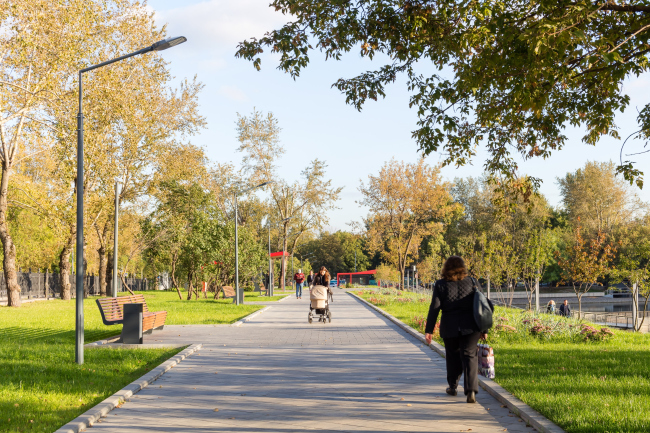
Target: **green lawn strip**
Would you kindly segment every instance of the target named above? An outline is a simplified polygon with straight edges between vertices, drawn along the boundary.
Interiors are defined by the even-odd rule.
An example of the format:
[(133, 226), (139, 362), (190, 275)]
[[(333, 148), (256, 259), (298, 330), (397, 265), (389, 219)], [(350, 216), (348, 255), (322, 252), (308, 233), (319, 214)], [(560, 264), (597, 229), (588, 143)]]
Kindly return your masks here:
[[(245, 304), (238, 306), (234, 304), (232, 299), (219, 299), (203, 298), (188, 300), (180, 300), (176, 291), (143, 291), (134, 293), (144, 295), (149, 311), (167, 311), (167, 317), (166, 324), (171, 325), (206, 324), (231, 324), (250, 314), (263, 308), (263, 305)], [(245, 296), (248, 301), (267, 299), (269, 297), (253, 297)], [(129, 295), (121, 293), (120, 295)]]
[[(13, 432), (24, 431), (51, 432), (73, 419), (177, 353), (182, 349), (128, 350), (115, 350), (101, 349), (85, 350), (85, 363), (81, 366), (74, 363), (74, 332), (75, 314), (74, 301), (46, 301), (26, 304), (19, 308), (0, 307), (0, 356), (3, 373), (0, 377), (0, 431)], [(119, 334), (121, 326), (107, 327), (102, 324), (95, 302), (88, 299), (85, 303), (85, 319), (86, 341), (92, 341)]]
[[(585, 342), (560, 335), (556, 340), (545, 341), (531, 335), (517, 334), (492, 333), (490, 339), (495, 351), (497, 383), (568, 432), (597, 432), (650, 431), (650, 339), (650, 335), (636, 334), (621, 330), (613, 330), (614, 336), (611, 340), (603, 342)], [(352, 291), (415, 329), (423, 331), (415, 317), (426, 318), (430, 299), (420, 301), (421, 296), (408, 293), (392, 296), (356, 291)], [(508, 319), (505, 323), (515, 326), (523, 319), (521, 310), (497, 308), (496, 316)], [(404, 302), (413, 298), (415, 302)]]
[[(20, 308), (0, 307), (0, 355), (3, 373), (0, 377), (0, 432), (32, 431), (51, 432), (73, 419), (177, 353), (183, 349), (146, 349), (126, 350), (97, 348), (85, 350), (85, 363), (80, 366), (74, 362), (75, 322), (75, 301), (54, 300), (22, 304)], [(167, 310), (167, 324), (230, 324), (264, 307), (263, 305), (234, 305), (231, 300), (179, 300), (176, 292), (143, 292), (150, 311)], [(85, 342), (92, 342), (120, 334), (122, 325), (104, 326), (94, 297), (84, 300)]]

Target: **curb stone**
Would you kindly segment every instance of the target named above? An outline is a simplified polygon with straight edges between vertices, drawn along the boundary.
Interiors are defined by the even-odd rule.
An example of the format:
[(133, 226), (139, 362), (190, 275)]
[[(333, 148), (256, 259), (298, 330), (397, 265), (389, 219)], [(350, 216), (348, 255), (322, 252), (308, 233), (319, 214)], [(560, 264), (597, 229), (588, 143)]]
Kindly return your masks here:
[(202, 344), (194, 344), (171, 358), (114, 394), (76, 418), (55, 431), (55, 433), (78, 433), (83, 431), (92, 426), (96, 422), (117, 407), (122, 404), (129, 398), (156, 380), (165, 373), (202, 347)]
[[(549, 433), (564, 433), (564, 430), (517, 398), (502, 387), (492, 380), (479, 375), (479, 385), (489, 394), (528, 424), (540, 432)], [(370, 303), (353, 293), (346, 292), (367, 306), (376, 311), (391, 321), (403, 330), (426, 345), (424, 335), (378, 307)], [(446, 348), (433, 340), (429, 347), (434, 351), (444, 358)]]
[(267, 307), (252, 313), (236, 322), (235, 322), (230, 326), (235, 326), (237, 327), (242, 325), (242, 324), (247, 322), (267, 310), (271, 308), (271, 306), (267, 306)]
[(83, 348), (91, 348), (108, 344), (117, 342), (120, 338), (119, 334), (118, 336), (110, 337), (107, 339), (97, 341), (85, 344)]

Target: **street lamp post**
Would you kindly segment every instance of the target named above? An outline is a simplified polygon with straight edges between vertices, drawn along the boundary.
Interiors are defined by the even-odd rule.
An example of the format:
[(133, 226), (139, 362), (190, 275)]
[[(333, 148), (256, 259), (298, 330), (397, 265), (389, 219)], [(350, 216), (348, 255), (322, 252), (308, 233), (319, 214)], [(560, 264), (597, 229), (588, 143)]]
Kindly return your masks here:
[(76, 323), (75, 332), (76, 336), (75, 355), (75, 360), (79, 365), (84, 363), (84, 316), (83, 312), (84, 278), (84, 265), (83, 261), (84, 235), (83, 231), (84, 211), (84, 164), (83, 157), (84, 151), (83, 132), (83, 114), (82, 105), (83, 97), (82, 74), (101, 67), (138, 55), (154, 51), (161, 51), (185, 42), (186, 38), (181, 36), (158, 41), (150, 46), (120, 57), (85, 68), (79, 71), (79, 102), (77, 140), (77, 176), (76, 191), (77, 195), (76, 234), (76, 258), (77, 262), (76, 269)]
[(115, 185), (115, 211), (114, 234), (113, 266), (112, 296), (113, 297), (117, 297), (118, 289), (118, 225), (119, 203), (119, 197), (120, 193), (119, 188), (120, 182), (116, 180)]
[(273, 296), (273, 288), (274, 284), (272, 272), (272, 268), (271, 247), (271, 220), (269, 215), (267, 224), (268, 226), (268, 246), (269, 264), (268, 283), (267, 292), (267, 296)]
[(238, 196), (250, 191), (264, 186), (271, 183), (271, 181), (268, 181), (253, 187), (240, 191), (236, 191), (234, 196), (235, 202), (235, 296), (235, 301), (236, 305), (240, 305), (240, 303), (243, 303), (243, 297), (240, 302), (239, 276), (238, 259), (238, 202), (237, 198)]

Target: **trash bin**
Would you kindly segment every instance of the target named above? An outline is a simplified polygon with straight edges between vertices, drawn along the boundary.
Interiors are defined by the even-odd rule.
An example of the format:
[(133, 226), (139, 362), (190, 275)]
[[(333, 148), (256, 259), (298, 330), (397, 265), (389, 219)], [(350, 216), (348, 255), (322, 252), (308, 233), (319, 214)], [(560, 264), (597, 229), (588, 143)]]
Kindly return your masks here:
[(122, 342), (124, 344), (143, 344), (143, 333), (142, 329), (143, 315), (143, 304), (139, 303), (123, 304), (123, 319)]

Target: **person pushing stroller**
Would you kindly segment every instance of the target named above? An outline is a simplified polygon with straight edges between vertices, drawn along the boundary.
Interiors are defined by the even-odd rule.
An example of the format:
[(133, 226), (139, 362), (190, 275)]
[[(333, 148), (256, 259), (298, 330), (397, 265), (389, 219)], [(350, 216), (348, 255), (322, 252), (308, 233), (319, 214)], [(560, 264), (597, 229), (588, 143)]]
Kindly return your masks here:
[(319, 316), (319, 321), (325, 323), (326, 319), (331, 323), (331, 312), (329, 309), (329, 304), (332, 298), (332, 294), (329, 285), (331, 278), (326, 268), (322, 266), (314, 278), (310, 287), (310, 310), (308, 316), (308, 322), (311, 323), (314, 316)]
[(325, 266), (321, 266), (320, 270), (318, 272), (315, 276), (312, 283), (313, 287), (318, 285), (326, 287), (328, 290), (328, 295), (331, 303), (333, 300), (333, 295), (330, 286), (331, 277)]

